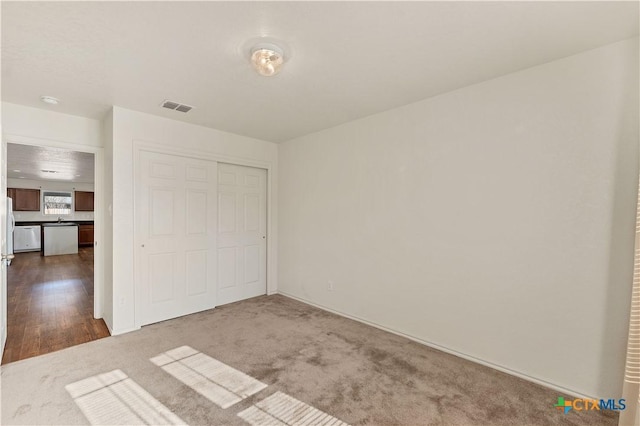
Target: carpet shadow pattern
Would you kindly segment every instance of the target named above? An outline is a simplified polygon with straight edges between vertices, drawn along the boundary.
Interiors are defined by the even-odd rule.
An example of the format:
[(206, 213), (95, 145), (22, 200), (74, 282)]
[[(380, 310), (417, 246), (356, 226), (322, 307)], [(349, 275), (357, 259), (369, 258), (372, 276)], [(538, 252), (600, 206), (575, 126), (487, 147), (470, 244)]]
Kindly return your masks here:
[[(259, 297), (219, 307), (215, 309), (144, 327), (139, 331), (98, 340), (46, 355), (9, 364), (1, 368), (2, 388), (2, 424), (86, 424), (87, 420), (65, 390), (65, 386), (91, 376), (119, 369), (185, 422), (194, 425), (247, 425), (238, 414), (280, 391), (352, 425), (616, 425), (618, 415), (612, 412), (575, 411), (565, 414), (555, 408), (558, 392), (498, 371), (419, 344), (409, 340), (278, 295)], [(150, 360), (161, 353), (185, 345), (191, 347), (253, 377), (269, 386), (227, 409), (222, 409), (183, 383), (163, 371)]]

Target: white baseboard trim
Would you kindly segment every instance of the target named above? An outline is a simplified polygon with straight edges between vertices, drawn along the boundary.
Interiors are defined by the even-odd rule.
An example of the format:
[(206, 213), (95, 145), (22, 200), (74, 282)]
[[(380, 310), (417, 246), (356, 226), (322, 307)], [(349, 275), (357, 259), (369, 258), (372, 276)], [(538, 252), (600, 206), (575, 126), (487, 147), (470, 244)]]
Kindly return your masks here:
[(108, 329), (111, 334), (111, 336), (121, 335), (124, 334), (134, 331), (140, 330), (142, 328), (140, 327), (136, 327), (120, 330), (113, 331), (107, 324)]
[(1, 360), (3, 356), (6, 343), (6, 336), (7, 338), (6, 329), (7, 331), (6, 324), (5, 323), (5, 327), (2, 330), (1, 340), (0, 347), (0, 360)]
[(570, 396), (582, 399), (593, 399), (598, 400), (602, 398), (586, 395), (581, 393), (528, 375), (506, 367), (448, 348), (432, 342), (427, 341), (381, 325), (352, 315), (341, 312), (282, 291), (278, 291), (278, 294), (335, 314), (373, 327), (408, 339), (429, 347), (476, 363), (534, 383), (557, 391), (562, 394), (561, 396)]

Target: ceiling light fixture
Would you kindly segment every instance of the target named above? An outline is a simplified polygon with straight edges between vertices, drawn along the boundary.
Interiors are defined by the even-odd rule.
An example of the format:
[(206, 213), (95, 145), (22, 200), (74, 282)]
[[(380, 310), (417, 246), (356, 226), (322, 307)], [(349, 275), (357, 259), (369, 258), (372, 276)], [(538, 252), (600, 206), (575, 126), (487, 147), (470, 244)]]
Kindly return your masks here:
[(279, 72), (284, 62), (284, 52), (279, 46), (268, 43), (263, 43), (255, 46), (251, 51), (251, 63), (259, 74), (263, 76), (273, 76)]
[(60, 101), (56, 98), (49, 96), (41, 96), (40, 98), (42, 102), (53, 105), (57, 105), (59, 102)]

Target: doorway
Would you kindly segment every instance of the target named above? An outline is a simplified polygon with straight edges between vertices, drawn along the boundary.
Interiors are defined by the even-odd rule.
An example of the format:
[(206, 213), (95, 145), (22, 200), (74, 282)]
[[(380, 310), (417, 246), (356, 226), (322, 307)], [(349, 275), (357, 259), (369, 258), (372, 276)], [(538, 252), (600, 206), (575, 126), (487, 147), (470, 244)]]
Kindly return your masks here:
[(13, 212), (6, 211), (13, 223), (7, 228), (7, 240), (13, 242), (14, 258), (7, 268), (7, 337), (1, 364), (35, 356), (109, 336), (109, 332), (103, 320), (96, 318), (96, 300), (101, 288), (96, 289), (96, 269), (94, 252), (95, 230), (96, 154), (57, 147), (7, 143), (7, 195), (12, 201)]

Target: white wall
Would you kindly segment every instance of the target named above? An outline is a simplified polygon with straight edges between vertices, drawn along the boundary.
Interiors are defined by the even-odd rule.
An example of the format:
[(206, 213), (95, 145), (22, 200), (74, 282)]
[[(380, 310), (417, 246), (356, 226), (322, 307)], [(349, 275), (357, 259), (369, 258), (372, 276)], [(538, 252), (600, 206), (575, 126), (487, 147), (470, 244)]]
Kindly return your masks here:
[(99, 120), (58, 113), (54, 111), (29, 107), (10, 103), (2, 102), (2, 114), (3, 134), (28, 137), (61, 142), (98, 147), (102, 147), (101, 130), (101, 124)]
[[(580, 394), (603, 397), (619, 396), (624, 365), (632, 272), (635, 205), (638, 174), (638, 41), (628, 40), (478, 84), (281, 144), (279, 148), (279, 291), (547, 383)], [(328, 291), (328, 280), (334, 281), (334, 291)]]
[[(42, 197), (42, 191), (67, 191), (72, 193), (75, 191), (94, 191), (94, 184), (90, 183), (80, 183), (52, 181), (21, 179), (9, 178), (6, 185), (10, 188), (21, 188), (40, 189)], [(41, 210), (37, 212), (25, 211), (20, 211), (14, 212), (15, 221), (56, 221), (58, 216), (44, 215), (42, 212), (42, 202), (41, 205)], [(71, 214), (64, 216), (64, 220), (68, 221), (75, 220), (94, 220), (94, 212), (77, 212), (72, 209)]]
[[(112, 331), (117, 334), (135, 329), (134, 270), (134, 210), (133, 199), (134, 184), (133, 167), (134, 141), (152, 143), (178, 150), (185, 150), (228, 158), (252, 160), (271, 164), (271, 177), (277, 179), (277, 145), (270, 143), (203, 127), (127, 110), (119, 107), (113, 107), (113, 143), (112, 150), (113, 172), (113, 204), (112, 231), (113, 239), (112, 282), (113, 318)], [(276, 230), (274, 226), (269, 237), (270, 260), (276, 259), (275, 247), (276, 241)], [(268, 281), (274, 284), (276, 265), (269, 269)], [(270, 219), (275, 222), (276, 212), (275, 206), (271, 211)], [(276, 197), (274, 185), (270, 197)], [(110, 149), (107, 145), (107, 158)]]

